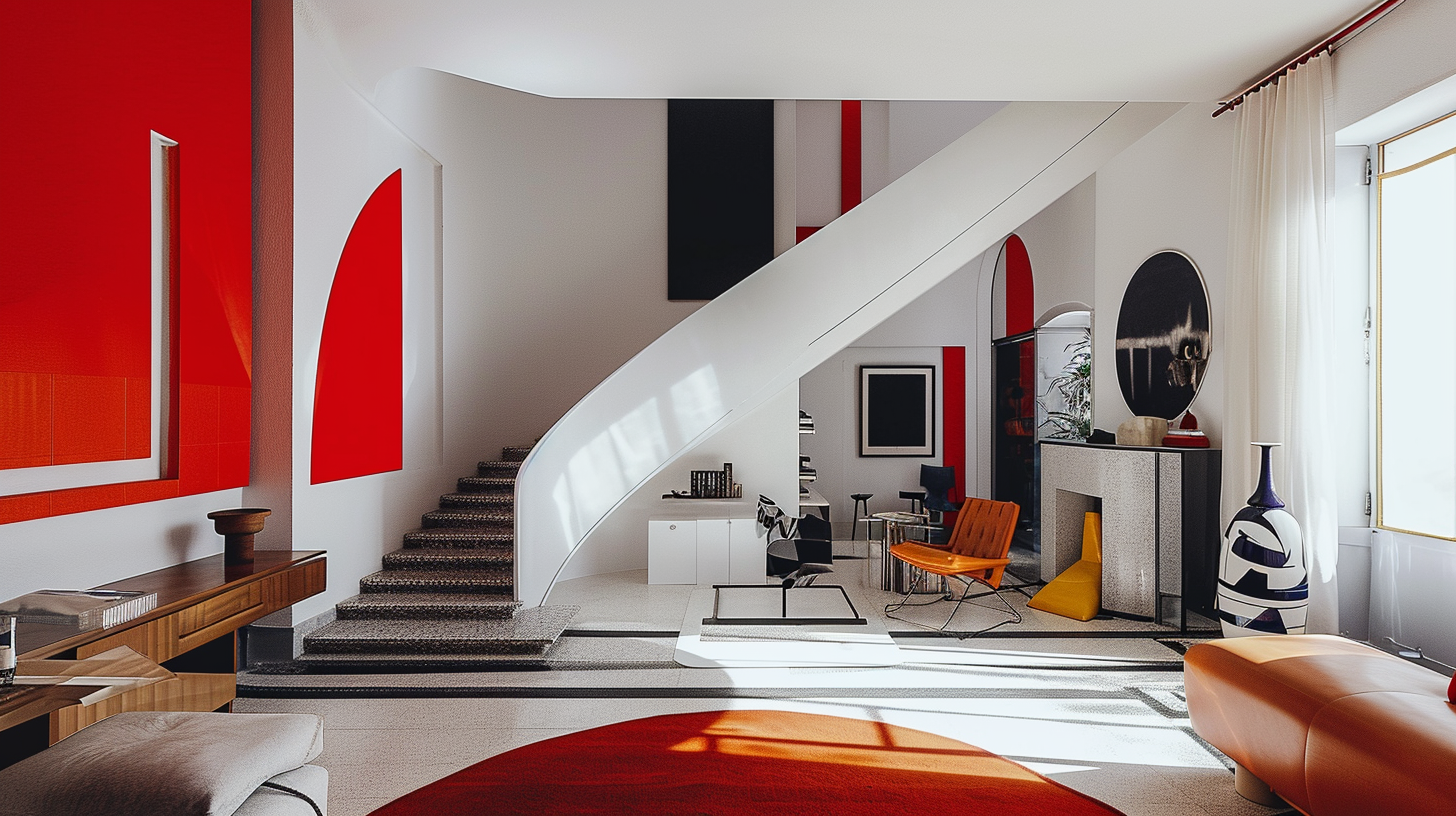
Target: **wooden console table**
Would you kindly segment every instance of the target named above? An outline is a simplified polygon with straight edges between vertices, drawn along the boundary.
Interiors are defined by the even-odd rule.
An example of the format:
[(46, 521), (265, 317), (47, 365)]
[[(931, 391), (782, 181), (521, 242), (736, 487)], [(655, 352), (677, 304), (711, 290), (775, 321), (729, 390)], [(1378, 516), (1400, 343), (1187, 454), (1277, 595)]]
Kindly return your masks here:
[(326, 561), (322, 551), (256, 551), (253, 564), (227, 567), (221, 554), (107, 584), (99, 588), (157, 592), (157, 608), (119, 626), (78, 632), (75, 628), (21, 623), (17, 635), (21, 661), (86, 659), (123, 645), (173, 672), (177, 676), (85, 706), (73, 705), (30, 720), (0, 735), (0, 767), (8, 765), (108, 716), (124, 711), (212, 711), (227, 707), (236, 696), (237, 631), (244, 626), (324, 590), (326, 583)]

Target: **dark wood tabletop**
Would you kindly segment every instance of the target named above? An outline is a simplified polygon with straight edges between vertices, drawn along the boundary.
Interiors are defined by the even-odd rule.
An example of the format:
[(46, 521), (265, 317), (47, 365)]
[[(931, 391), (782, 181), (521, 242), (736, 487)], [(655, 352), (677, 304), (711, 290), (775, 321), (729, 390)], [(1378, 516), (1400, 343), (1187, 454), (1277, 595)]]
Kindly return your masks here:
[(156, 608), (132, 620), (114, 627), (85, 630), (65, 626), (19, 623), (17, 627), (17, 644), (21, 659), (40, 659), (54, 656), (104, 635), (109, 635), (160, 618), (237, 586), (286, 569), (296, 564), (322, 556), (324, 551), (300, 551), (256, 550), (253, 564), (225, 565), (222, 553), (106, 584), (96, 589), (156, 592), (158, 596)]

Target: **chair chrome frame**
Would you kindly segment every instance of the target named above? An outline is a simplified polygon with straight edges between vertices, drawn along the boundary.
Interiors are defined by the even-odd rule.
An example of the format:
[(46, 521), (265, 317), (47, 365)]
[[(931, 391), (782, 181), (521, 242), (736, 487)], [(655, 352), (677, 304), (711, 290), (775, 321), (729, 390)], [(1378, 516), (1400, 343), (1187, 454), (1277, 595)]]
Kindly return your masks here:
[[(899, 601), (886, 605), (884, 613), (887, 617), (929, 630), (950, 634), (962, 639), (981, 634), (1004, 625), (1022, 623), (1022, 616), (1000, 593), (1000, 591), (978, 577), (965, 575), (940, 576), (942, 583), (940, 593), (927, 593), (918, 591), (931, 573), (916, 568), (917, 574), (909, 590)], [(996, 610), (994, 606), (976, 602), (975, 598), (981, 598), (989, 595), (996, 598), (1009, 615), (1007, 619), (980, 630), (953, 630), (948, 628), (962, 604), (967, 603), (984, 608)], [(928, 606), (942, 601), (953, 601), (951, 613), (940, 626), (936, 627), (893, 614), (906, 606)], [(966, 585), (959, 598), (954, 598), (945, 582), (945, 578), (956, 578)], [(931, 600), (912, 603), (910, 599), (916, 594), (935, 595)], [(972, 595), (971, 591), (978, 584), (985, 586), (988, 590)], [(1005, 589), (1018, 589), (1008, 585)]]

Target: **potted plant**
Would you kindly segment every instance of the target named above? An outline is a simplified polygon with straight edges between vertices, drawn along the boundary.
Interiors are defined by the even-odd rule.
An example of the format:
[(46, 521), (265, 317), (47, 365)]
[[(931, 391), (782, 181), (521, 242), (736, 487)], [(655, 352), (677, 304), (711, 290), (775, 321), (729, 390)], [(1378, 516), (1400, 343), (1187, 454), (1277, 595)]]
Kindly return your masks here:
[[(1047, 391), (1037, 398), (1045, 416), (1039, 427), (1046, 429), (1045, 438), (1086, 440), (1091, 434), (1092, 411), (1091, 370), (1092, 357), (1090, 330), (1063, 349), (1072, 355), (1064, 365), (1059, 376), (1051, 380)], [(1055, 391), (1061, 410), (1052, 410), (1047, 401)]]

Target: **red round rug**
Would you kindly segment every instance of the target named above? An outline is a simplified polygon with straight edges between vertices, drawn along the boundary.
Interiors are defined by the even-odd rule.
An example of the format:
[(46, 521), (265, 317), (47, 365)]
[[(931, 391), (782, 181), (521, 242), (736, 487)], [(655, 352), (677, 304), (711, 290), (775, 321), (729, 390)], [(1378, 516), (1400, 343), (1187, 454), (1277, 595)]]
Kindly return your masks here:
[(659, 716), (629, 721), (538, 742), (495, 756), (404, 796), (373, 812), (372, 816), (426, 816), (485, 813), (686, 813), (741, 814), (824, 812), (839, 814), (953, 813), (1016, 816), (1046, 813), (1116, 815), (1121, 812), (987, 751), (945, 737), (882, 723), (821, 715), (775, 711), (720, 711)]

